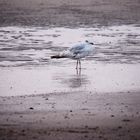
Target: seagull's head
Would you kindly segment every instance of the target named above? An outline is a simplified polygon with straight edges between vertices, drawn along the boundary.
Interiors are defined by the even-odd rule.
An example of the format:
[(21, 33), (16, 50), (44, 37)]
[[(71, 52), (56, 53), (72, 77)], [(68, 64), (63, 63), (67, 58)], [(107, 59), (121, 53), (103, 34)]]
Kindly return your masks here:
[(89, 42), (87, 39), (85, 42), (91, 45), (95, 45), (94, 44), (93, 42)]

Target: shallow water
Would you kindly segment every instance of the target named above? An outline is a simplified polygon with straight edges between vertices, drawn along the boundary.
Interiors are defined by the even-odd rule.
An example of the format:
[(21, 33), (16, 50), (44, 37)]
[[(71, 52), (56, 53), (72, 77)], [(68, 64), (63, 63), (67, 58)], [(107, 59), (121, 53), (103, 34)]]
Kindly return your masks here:
[(83, 69), (80, 70), (82, 71), (76, 71), (74, 63), (67, 63), (54, 65), (38, 67), (21, 67), (1, 68), (0, 71), (1, 75), (0, 76), (0, 95), (3, 96), (25, 95), (36, 94), (47, 94), (54, 93), (58, 94), (63, 92), (67, 93), (80, 92), (92, 92), (92, 94), (100, 94), (110, 92), (122, 92), (139, 91), (140, 89), (140, 76), (139, 78), (140, 73), (139, 68), (140, 70), (140, 64), (105, 64), (83, 61)]
[[(54, 92), (77, 91), (91, 91), (95, 93), (108, 92), (113, 92), (135, 90), (139, 90), (140, 86), (140, 71), (139, 73), (140, 65), (140, 27), (136, 25), (125, 25), (121, 26), (114, 26), (98, 28), (58, 28), (36, 27), (0, 27), (0, 87), (0, 96), (7, 96), (31, 94), (41, 94)], [(84, 42), (82, 41), (89, 40), (95, 42), (95, 53), (85, 59), (82, 63), (82, 68), (81, 72), (75, 70), (75, 61), (69, 59), (53, 60), (50, 59), (50, 56), (58, 53), (79, 42)]]

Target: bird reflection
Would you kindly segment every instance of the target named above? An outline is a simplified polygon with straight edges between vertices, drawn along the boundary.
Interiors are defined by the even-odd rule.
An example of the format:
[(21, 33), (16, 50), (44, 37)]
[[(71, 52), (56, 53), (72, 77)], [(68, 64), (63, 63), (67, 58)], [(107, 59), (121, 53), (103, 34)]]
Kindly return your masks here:
[(81, 69), (76, 69), (76, 74), (80, 76), (81, 74)]
[(83, 86), (83, 85), (87, 85), (89, 82), (88, 77), (87, 79), (87, 75), (81, 74), (81, 69), (76, 69), (76, 74), (74, 75), (69, 75), (69, 76), (64, 78), (62, 81), (63, 84), (67, 84), (69, 86), (67, 87), (74, 88), (79, 88)]

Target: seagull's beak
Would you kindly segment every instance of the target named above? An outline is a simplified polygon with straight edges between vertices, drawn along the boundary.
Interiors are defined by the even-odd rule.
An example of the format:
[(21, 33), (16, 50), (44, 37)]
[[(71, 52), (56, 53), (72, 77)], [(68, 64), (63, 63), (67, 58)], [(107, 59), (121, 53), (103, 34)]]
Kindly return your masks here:
[(85, 42), (90, 44), (93, 45), (95, 44), (93, 42), (89, 42), (87, 39)]
[(91, 42), (90, 44), (93, 45), (95, 44)]

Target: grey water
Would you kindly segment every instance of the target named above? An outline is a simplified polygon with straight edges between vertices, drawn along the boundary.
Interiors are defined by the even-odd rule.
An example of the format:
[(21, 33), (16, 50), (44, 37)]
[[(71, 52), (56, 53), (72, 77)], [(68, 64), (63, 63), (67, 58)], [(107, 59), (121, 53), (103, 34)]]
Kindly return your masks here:
[[(140, 27), (133, 25), (124, 25), (122, 26), (116, 26), (97, 28), (78, 28), (74, 29), (66, 28), (58, 28), (36, 27), (18, 27), (14, 26), (8, 27), (0, 27), (0, 67), (14, 66), (39, 65), (50, 65), (50, 56), (58, 53), (78, 43), (83, 42), (87, 39), (95, 43), (96, 53), (95, 53), (86, 59), (93, 61), (98, 61), (112, 63), (140, 63)], [(59, 62), (63, 64), (63, 61)]]

